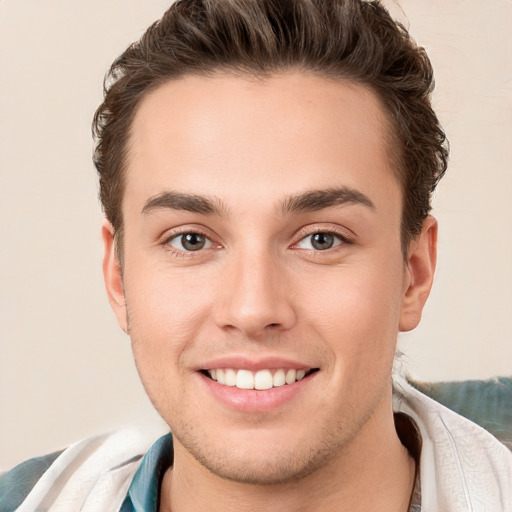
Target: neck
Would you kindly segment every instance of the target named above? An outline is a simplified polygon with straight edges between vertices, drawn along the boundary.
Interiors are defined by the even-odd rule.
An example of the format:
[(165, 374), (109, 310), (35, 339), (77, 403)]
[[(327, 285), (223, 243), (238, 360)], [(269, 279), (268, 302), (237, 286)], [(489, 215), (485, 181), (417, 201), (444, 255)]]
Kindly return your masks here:
[(227, 510), (235, 512), (257, 511), (274, 512), (306, 512), (320, 510), (327, 512), (353, 512), (377, 509), (381, 512), (407, 512), (414, 484), (415, 463), (397, 436), (389, 402), (384, 423), (378, 410), (346, 447), (313, 473), (297, 481), (283, 484), (267, 485), (244, 484), (224, 479), (212, 473), (197, 462), (180, 443), (176, 442), (174, 468), (167, 472), (162, 483), (160, 512), (185, 512), (193, 510), (208, 510), (212, 512), (223, 512)]

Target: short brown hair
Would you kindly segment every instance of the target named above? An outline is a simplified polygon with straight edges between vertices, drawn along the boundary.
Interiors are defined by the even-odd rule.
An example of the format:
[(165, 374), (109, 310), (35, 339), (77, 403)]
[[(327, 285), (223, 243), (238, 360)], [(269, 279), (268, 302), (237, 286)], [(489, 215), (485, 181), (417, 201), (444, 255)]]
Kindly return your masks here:
[(93, 132), (96, 142), (94, 161), (100, 180), (100, 197), (107, 219), (111, 222), (118, 240), (123, 228), (122, 205), (126, 151), (131, 125), (138, 106), (147, 93), (167, 81), (189, 74), (206, 74), (219, 70), (234, 71), (252, 75), (265, 75), (293, 68), (316, 73), (330, 78), (347, 80), (369, 86), (380, 98), (389, 113), (396, 150), (393, 156), (404, 197), (401, 233), (403, 250), (406, 255), (409, 241), (420, 232), (423, 222), (431, 210), (431, 195), (447, 167), (448, 147), (445, 135), (431, 106), (430, 98), (434, 84), (432, 67), (424, 49), (416, 45), (402, 25), (394, 21), (379, 1), (353, 0), (179, 0), (113, 63), (105, 79), (104, 100), (97, 110), (93, 122)]

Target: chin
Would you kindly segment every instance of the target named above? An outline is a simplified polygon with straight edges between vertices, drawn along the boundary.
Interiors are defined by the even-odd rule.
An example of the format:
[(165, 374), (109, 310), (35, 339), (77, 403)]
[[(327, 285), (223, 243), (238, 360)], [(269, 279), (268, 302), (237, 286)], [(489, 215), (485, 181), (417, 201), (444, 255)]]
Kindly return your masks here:
[(243, 484), (260, 485), (269, 485), (286, 484), (296, 482), (316, 471), (327, 462), (328, 454), (317, 453), (313, 454), (298, 453), (294, 451), (293, 453), (280, 453), (262, 457), (260, 452), (257, 457), (248, 455), (241, 457), (232, 453), (216, 459), (193, 454), (201, 465), (213, 474), (223, 479)]
[(211, 473), (223, 479), (244, 484), (261, 485), (269, 485), (286, 484), (296, 482), (317, 471), (327, 464), (342, 450), (347, 438), (338, 431), (336, 435), (321, 435), (317, 433), (305, 432), (294, 439), (290, 432), (284, 437), (275, 432), (264, 435), (255, 429), (242, 436), (231, 435), (229, 441), (218, 435), (211, 439), (209, 444), (204, 442), (208, 434), (201, 436), (194, 435), (193, 430), (187, 429), (183, 437), (174, 429), (174, 435), (178, 442), (194, 459)]

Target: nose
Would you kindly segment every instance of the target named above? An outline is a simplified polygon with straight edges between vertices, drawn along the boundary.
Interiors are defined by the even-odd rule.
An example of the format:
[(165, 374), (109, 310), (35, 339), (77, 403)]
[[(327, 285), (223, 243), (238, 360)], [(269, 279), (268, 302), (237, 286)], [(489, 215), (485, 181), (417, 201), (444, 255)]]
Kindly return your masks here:
[(283, 267), (283, 263), (278, 261), (278, 257), (261, 250), (258, 254), (242, 254), (230, 261), (224, 275), (221, 286), (220, 300), (215, 306), (215, 319), (218, 326), (225, 330), (235, 330), (250, 338), (256, 338), (273, 333), (290, 329), (296, 322), (296, 313), (293, 304), (292, 284), (289, 278), (289, 271)]

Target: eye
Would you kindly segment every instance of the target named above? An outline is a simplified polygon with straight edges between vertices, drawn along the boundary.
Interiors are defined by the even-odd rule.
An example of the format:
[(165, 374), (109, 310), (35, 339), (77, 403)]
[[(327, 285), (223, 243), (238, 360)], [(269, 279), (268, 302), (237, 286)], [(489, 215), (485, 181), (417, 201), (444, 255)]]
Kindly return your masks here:
[(327, 250), (342, 244), (345, 240), (340, 236), (336, 234), (327, 232), (316, 232), (305, 237), (296, 245), (298, 248), (303, 249), (311, 250), (311, 249), (319, 251)]
[(182, 233), (173, 237), (169, 239), (167, 243), (172, 247), (178, 250), (187, 252), (194, 251), (198, 251), (202, 249), (209, 248), (212, 246), (212, 242), (205, 236), (199, 233), (195, 232), (190, 232), (188, 233)]

